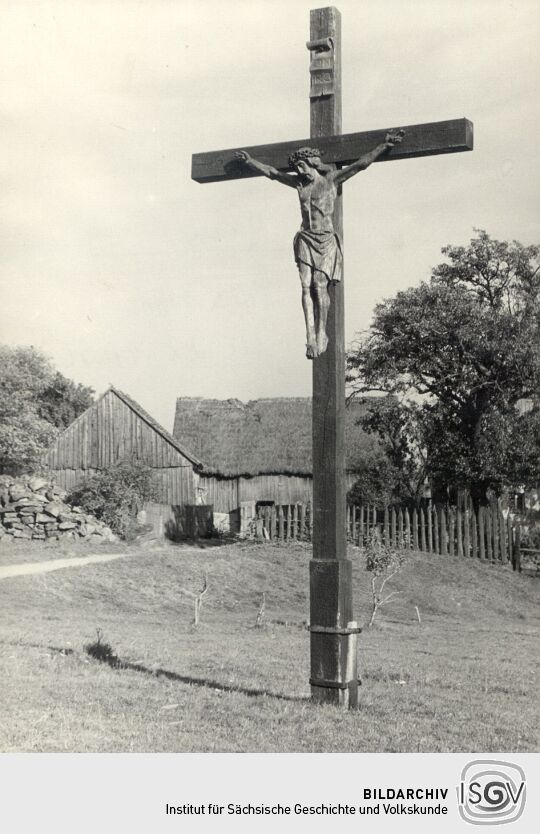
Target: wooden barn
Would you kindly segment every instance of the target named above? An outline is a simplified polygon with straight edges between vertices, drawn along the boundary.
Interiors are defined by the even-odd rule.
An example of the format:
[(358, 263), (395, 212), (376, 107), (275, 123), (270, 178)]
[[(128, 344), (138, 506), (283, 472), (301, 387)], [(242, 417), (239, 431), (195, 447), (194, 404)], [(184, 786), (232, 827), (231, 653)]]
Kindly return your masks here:
[(96, 402), (63, 431), (46, 455), (44, 462), (59, 485), (68, 490), (80, 483), (83, 479), (120, 460), (133, 457), (145, 462), (154, 469), (156, 485), (158, 489), (158, 502), (148, 505), (146, 511), (148, 520), (159, 534), (166, 532), (180, 534), (185, 523), (185, 507), (197, 504), (197, 473), (201, 465), (198, 459), (188, 451), (131, 398), (114, 387), (110, 387)]
[[(264, 399), (243, 403), (236, 399), (222, 400), (195, 398), (178, 398), (173, 433), (178, 441), (186, 444), (202, 462), (202, 467), (195, 475), (199, 503), (213, 506), (216, 525), (237, 530), (241, 516), (248, 519), (255, 511), (258, 505), (308, 503), (312, 494), (312, 447), (311, 428), (312, 402), (310, 398), (286, 398)], [(366, 406), (353, 402), (346, 410), (346, 463), (348, 486), (352, 485), (367, 448), (375, 445), (376, 441), (356, 424)]]

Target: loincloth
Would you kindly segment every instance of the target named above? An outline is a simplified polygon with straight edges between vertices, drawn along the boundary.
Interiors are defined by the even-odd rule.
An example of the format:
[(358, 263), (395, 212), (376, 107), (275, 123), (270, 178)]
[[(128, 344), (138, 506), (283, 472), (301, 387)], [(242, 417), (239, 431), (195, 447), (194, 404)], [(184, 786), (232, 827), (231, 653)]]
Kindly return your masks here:
[(293, 246), (296, 264), (303, 263), (325, 274), (329, 281), (336, 282), (341, 281), (343, 259), (341, 242), (339, 237), (334, 231), (317, 231), (301, 230), (295, 235)]

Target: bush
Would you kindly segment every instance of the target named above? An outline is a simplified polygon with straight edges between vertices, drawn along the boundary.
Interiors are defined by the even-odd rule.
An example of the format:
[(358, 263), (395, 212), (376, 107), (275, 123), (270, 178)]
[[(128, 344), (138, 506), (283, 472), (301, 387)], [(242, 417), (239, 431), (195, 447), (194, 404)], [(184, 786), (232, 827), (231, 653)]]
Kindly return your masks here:
[(367, 461), (363, 463), (361, 470), (358, 474), (358, 478), (349, 491), (347, 497), (348, 503), (352, 505), (373, 505), (382, 510), (389, 505), (399, 500), (398, 489), (398, 475), (392, 464), (385, 458), (380, 458), (372, 461)]
[(372, 627), (379, 609), (393, 600), (401, 592), (395, 591), (383, 595), (387, 583), (402, 570), (408, 558), (406, 553), (383, 543), (379, 529), (373, 529), (365, 553), (366, 569), (371, 575), (372, 609), (368, 627)]
[(136, 537), (138, 530), (137, 515), (147, 501), (156, 499), (156, 488), (154, 484), (152, 468), (143, 462), (135, 460), (120, 461), (90, 477), (77, 487), (67, 498), (68, 503), (80, 506), (84, 511), (91, 514), (108, 525), (114, 532), (124, 539), (130, 541)]

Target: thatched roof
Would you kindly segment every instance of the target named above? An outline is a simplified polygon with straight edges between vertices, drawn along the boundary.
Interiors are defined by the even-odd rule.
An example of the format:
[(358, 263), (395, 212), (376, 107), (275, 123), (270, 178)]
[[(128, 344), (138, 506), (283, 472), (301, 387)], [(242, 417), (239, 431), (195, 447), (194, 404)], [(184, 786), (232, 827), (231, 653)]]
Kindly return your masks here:
[[(223, 400), (196, 398), (178, 398), (173, 434), (202, 461), (204, 473), (225, 477), (266, 474), (312, 475), (311, 437), (311, 416), (312, 402), (310, 398), (283, 398), (255, 400), (245, 404), (235, 399)], [(365, 408), (361, 403), (351, 403), (346, 410), (346, 467), (349, 472), (355, 472), (366, 448), (376, 446), (376, 441), (364, 433), (356, 423)]]

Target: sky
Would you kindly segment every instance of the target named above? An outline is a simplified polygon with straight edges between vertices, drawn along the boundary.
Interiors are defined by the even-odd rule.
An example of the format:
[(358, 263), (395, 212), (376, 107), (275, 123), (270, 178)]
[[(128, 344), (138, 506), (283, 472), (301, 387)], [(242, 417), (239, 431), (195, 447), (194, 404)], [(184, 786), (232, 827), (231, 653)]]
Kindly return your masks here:
[[(33, 345), (47, 354), (61, 373), (102, 393), (110, 383), (127, 392), (171, 431), (177, 396), (249, 399), (311, 395), (311, 365), (305, 357), (305, 334), (292, 241), (301, 221), (295, 192), (263, 179), (200, 185), (190, 179), (191, 153), (304, 138), (309, 135), (309, 9), (318, 5), (301, 0), (230, 2), (206, 0), (3, 0), (0, 9), (0, 49), (3, 81), (1, 177), (0, 340), (10, 345)], [(374, 305), (428, 278), (445, 244), (466, 245), (478, 227), (498, 238), (539, 244), (539, 156), (540, 8), (535, 0), (384, 0), (344, 0), (338, 4), (343, 24), (343, 132), (352, 132), (465, 117), (475, 124), (475, 151), (372, 166), (345, 185), (344, 220), (347, 343), (370, 324)]]

